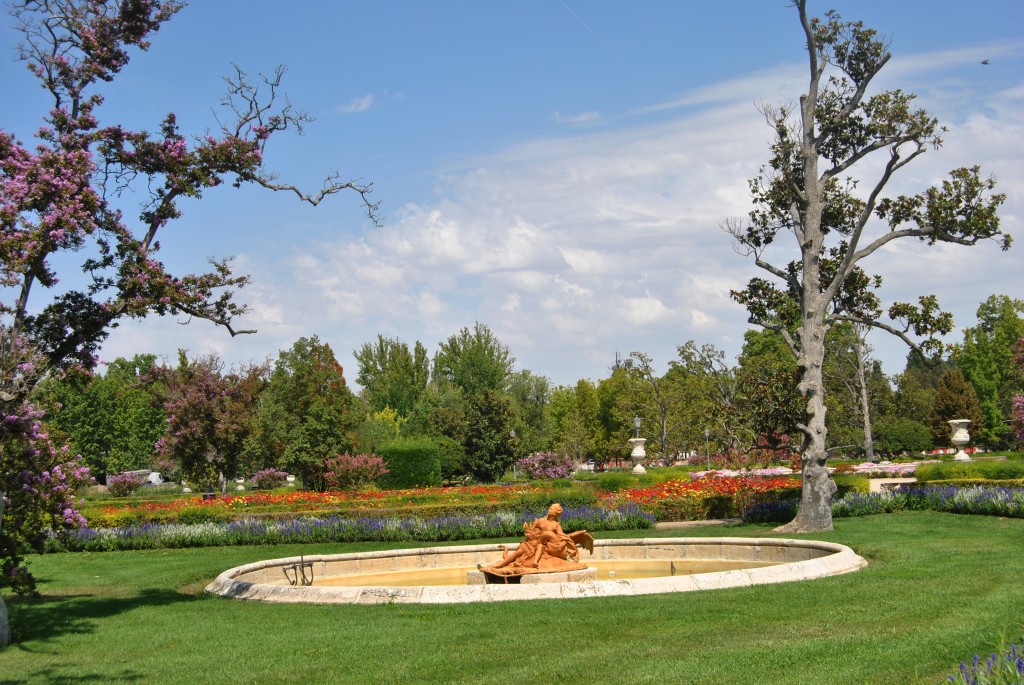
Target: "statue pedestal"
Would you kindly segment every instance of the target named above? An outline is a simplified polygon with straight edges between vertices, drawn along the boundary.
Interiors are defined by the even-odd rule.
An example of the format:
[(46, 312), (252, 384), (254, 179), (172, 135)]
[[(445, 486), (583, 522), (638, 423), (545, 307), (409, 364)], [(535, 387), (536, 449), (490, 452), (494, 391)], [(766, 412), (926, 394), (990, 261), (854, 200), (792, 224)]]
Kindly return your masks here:
[(478, 570), (467, 571), (466, 585), (505, 584), (520, 584), (524, 585), (537, 584), (593, 581), (597, 579), (597, 569), (593, 567), (586, 567), (581, 569), (566, 571), (538, 572), (500, 576), (491, 574)]

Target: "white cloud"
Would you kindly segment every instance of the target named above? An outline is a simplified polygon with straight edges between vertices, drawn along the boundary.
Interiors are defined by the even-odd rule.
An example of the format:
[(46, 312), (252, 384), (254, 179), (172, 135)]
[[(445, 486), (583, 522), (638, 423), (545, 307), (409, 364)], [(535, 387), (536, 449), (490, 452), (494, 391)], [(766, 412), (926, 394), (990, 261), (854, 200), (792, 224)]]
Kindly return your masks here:
[(367, 94), (356, 98), (343, 105), (337, 105), (336, 111), (343, 113), (359, 113), (364, 112), (371, 108), (376, 102), (375, 97), (371, 94)]
[[(440, 174), (437, 200), (406, 205), (391, 224), (358, 235), (346, 234), (313, 245), (297, 242), (286, 256), (248, 257), (257, 285), (245, 291), (261, 330), (260, 350), (285, 348), (301, 335), (319, 334), (331, 343), (352, 378), (356, 366), (347, 353), (380, 333), (432, 345), (477, 320), (487, 324), (511, 347), (520, 367), (548, 375), (558, 384), (605, 376), (616, 351), (646, 350), (662, 368), (686, 339), (713, 343), (737, 354), (746, 325), (746, 312), (727, 295), (757, 272), (751, 260), (737, 255), (720, 223), (749, 212), (747, 181), (766, 159), (770, 130), (754, 105), (758, 100), (776, 101), (800, 92), (804, 72), (796, 66), (764, 71), (683, 94), (675, 100), (636, 110), (637, 117), (569, 136), (535, 139), (452, 163)], [(1004, 229), (1019, 233), (1024, 191), (1024, 132), (1020, 114), (1024, 87), (1010, 82), (995, 97), (957, 102), (950, 112), (936, 111), (950, 127), (943, 150), (928, 152), (894, 180), (892, 192), (918, 192), (956, 166), (980, 162), (1000, 179), (1000, 191), (1010, 194), (1002, 213)], [(864, 263), (867, 270), (884, 274), (883, 300), (910, 300), (931, 291), (952, 308), (960, 326), (973, 324), (974, 309), (992, 292), (1020, 293), (1019, 259), (988, 246), (971, 249), (943, 246), (931, 249), (899, 240)], [(257, 348), (251, 340), (240, 343), (206, 326), (193, 326), (195, 345), (243, 352)], [(891, 374), (898, 371), (906, 352), (875, 335), (871, 341)], [(127, 337), (118, 328), (109, 350), (146, 350), (137, 328)], [(771, 256), (782, 263), (793, 257), (792, 237), (780, 236)], [(912, 82), (926, 81), (930, 55), (900, 67), (919, 74)], [(930, 92), (921, 103), (941, 110), (947, 101)], [(360, 112), (374, 102), (370, 95), (346, 106)], [(977, 57), (971, 53), (942, 57), (936, 64)]]
[(550, 118), (557, 123), (562, 124), (566, 124), (575, 127), (583, 127), (594, 126), (601, 123), (601, 116), (599, 112), (595, 111), (589, 111), (573, 115), (563, 114), (556, 110)]

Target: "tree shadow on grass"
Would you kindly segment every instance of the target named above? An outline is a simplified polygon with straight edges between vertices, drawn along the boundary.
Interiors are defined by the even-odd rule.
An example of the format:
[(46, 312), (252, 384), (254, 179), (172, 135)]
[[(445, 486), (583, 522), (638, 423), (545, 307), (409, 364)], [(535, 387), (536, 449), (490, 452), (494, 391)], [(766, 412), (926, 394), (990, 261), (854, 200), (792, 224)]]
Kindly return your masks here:
[(44, 595), (40, 597), (9, 597), (7, 601), (14, 644), (8, 648), (35, 651), (29, 644), (44, 644), (56, 637), (71, 634), (87, 634), (93, 631), (97, 620), (121, 614), (142, 607), (163, 606), (201, 600), (202, 596), (195, 596), (168, 589), (146, 589), (131, 597), (99, 597), (87, 594), (61, 595)]
[(24, 685), (28, 683), (36, 683), (43, 682), (52, 685), (71, 685), (79, 683), (110, 683), (114, 678), (116, 682), (147, 682), (150, 676), (138, 671), (127, 669), (115, 674), (111, 672), (97, 673), (87, 673), (77, 672), (72, 675), (65, 675), (52, 668), (44, 668), (24, 678), (11, 678), (0, 676), (0, 685)]

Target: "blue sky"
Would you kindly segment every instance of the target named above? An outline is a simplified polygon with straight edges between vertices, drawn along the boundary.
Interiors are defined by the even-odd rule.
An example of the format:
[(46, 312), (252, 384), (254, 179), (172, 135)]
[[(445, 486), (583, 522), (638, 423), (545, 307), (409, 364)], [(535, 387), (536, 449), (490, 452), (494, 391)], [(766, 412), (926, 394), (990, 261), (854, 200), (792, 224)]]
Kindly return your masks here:
[[(357, 372), (351, 351), (380, 333), (436, 349), (438, 342), (479, 320), (491, 327), (523, 367), (561, 384), (606, 377), (616, 352), (645, 351), (663, 371), (678, 345), (692, 338), (737, 353), (747, 326), (745, 311), (727, 297), (755, 272), (751, 262), (735, 253), (720, 225), (749, 211), (746, 183), (767, 157), (768, 128), (756, 105), (795, 101), (806, 81), (802, 32), (788, 2), (452, 2), (297, 2), (288, 7), (261, 0), (195, 1), (162, 29), (107, 91), (101, 121), (155, 130), (165, 113), (174, 111), (183, 130), (199, 135), (209, 128), (232, 62), (255, 75), (287, 64), (285, 88), (294, 105), (316, 117), (304, 136), (276, 138), (268, 150), (268, 167), (292, 182), (314, 189), (329, 170), (373, 183), (385, 225), (373, 228), (352, 195), (336, 196), (315, 209), (266, 190), (221, 188), (183, 207), (186, 216), (163, 232), (161, 258), (178, 270), (198, 270), (207, 256), (235, 255), (238, 268), (254, 278), (242, 297), (254, 308), (244, 323), (260, 333), (235, 338), (201, 321), (183, 327), (171, 318), (125, 324), (111, 335), (102, 358), (152, 352), (172, 358), (179, 347), (237, 362), (273, 356), (299, 338), (315, 334), (332, 345), (351, 382)], [(816, 14), (832, 7), (893, 37), (893, 56), (880, 85), (912, 91), (949, 129), (944, 147), (913, 162), (892, 185), (893, 193), (917, 192), (959, 166), (981, 163), (1010, 197), (1002, 213), (1004, 230), (1019, 236), (1024, 205), (1024, 2), (990, 0), (968, 11), (961, 1), (812, 2)], [(877, 253), (864, 266), (885, 276), (885, 302), (935, 292), (962, 327), (972, 325), (977, 305), (993, 292), (1024, 297), (1018, 247), (1003, 255), (994, 246), (922, 248), (910, 243)], [(17, 95), (5, 104), (1, 126), (28, 141), (49, 104), (12, 52), (17, 36), (8, 29), (1, 37), (0, 82)], [(875, 332), (869, 339), (889, 374), (901, 371), (906, 349)]]

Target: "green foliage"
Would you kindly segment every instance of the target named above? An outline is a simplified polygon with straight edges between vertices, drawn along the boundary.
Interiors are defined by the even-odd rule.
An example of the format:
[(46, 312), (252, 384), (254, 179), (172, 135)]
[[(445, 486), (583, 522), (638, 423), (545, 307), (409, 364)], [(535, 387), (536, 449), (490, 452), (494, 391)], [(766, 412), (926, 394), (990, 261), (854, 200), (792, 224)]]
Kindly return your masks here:
[(375, 452), (378, 446), (393, 441), (401, 436), (403, 427), (406, 422), (392, 407), (386, 407), (379, 411), (370, 413), (356, 431), (356, 442), (362, 452)]
[[(68, 436), (74, 452), (79, 454), (95, 476), (154, 467), (154, 445), (163, 433), (166, 423), (166, 415), (157, 397), (160, 388), (152, 387), (153, 380), (147, 378), (155, 363), (154, 355), (137, 355), (130, 360), (119, 358), (109, 364), (104, 374), (91, 376), (76, 372), (49, 379), (40, 386), (40, 400), (47, 410), (46, 422), (57, 432)], [(160, 469), (166, 471), (166, 465), (160, 465)]]
[(468, 425), (466, 398), (458, 388), (446, 383), (434, 383), (429, 386), (420, 398), (403, 429), (405, 437), (418, 436), (447, 436), (460, 444), (464, 444)]
[(182, 508), (177, 514), (175, 518), (176, 522), (183, 525), (194, 525), (225, 520), (226, 516), (224, 512), (210, 507), (196, 506)]
[(428, 439), (437, 447), (439, 455), (441, 475), (443, 481), (450, 481), (468, 474), (465, 450), (461, 444), (448, 436), (432, 436)]
[(796, 362), (784, 339), (778, 332), (770, 330), (749, 330), (744, 335), (744, 343), (736, 373), (736, 401), (732, 408), (735, 415), (734, 424), (745, 426), (753, 439), (743, 447), (755, 445), (774, 450), (790, 445), (797, 425), (803, 418), (803, 407), (797, 386), (798, 376)]
[(435, 380), (442, 380), (452, 383), (468, 396), (474, 396), (486, 390), (502, 392), (506, 389), (514, 361), (507, 347), (498, 340), (487, 326), (477, 322), (471, 330), (465, 327), (441, 344), (433, 362), (433, 376)]
[(976, 459), (971, 461), (957, 461), (932, 464), (923, 464), (917, 467), (914, 474), (919, 482), (925, 482), (970, 479), (1001, 480), (1024, 479), (1024, 462), (1017, 461), (983, 460)]
[(518, 453), (530, 453), (550, 448), (553, 438), (549, 410), (552, 397), (551, 381), (546, 377), (534, 374), (528, 370), (520, 370), (509, 377), (507, 394), (510, 400), (515, 418), (514, 425), (518, 439)]
[(968, 427), (972, 437), (972, 442), (977, 443), (977, 433), (983, 431), (985, 426), (984, 420), (975, 390), (966, 380), (959, 369), (954, 368), (948, 370), (941, 378), (936, 391), (934, 404), (929, 419), (929, 424), (935, 444), (943, 446), (950, 445), (951, 431), (948, 421), (955, 419), (966, 419), (972, 422)]
[(626, 489), (631, 487), (635, 487), (639, 484), (637, 478), (630, 473), (625, 471), (607, 471), (597, 475), (596, 482), (596, 487), (600, 492), (611, 493)]
[(985, 421), (985, 426), (970, 430), (980, 443), (992, 446), (1010, 446), (1014, 439), (1008, 427), (1014, 394), (1024, 394), (1024, 376), (1014, 361), (1014, 346), (1024, 335), (1024, 300), (1014, 299), (1004, 295), (992, 295), (978, 307), (976, 326), (964, 329), (964, 342), (953, 349), (952, 361), (976, 391)]
[(441, 461), (439, 448), (431, 439), (411, 438), (396, 441), (381, 447), (378, 453), (390, 471), (381, 478), (380, 483), (382, 488), (397, 489), (424, 486), (441, 485)]
[(838, 487), (837, 496), (841, 496), (847, 492), (857, 492), (866, 494), (871, 490), (868, 476), (853, 474), (835, 474), (831, 477)]
[(581, 463), (596, 455), (598, 445), (600, 441), (599, 402), (598, 394), (594, 384), (586, 379), (582, 379), (574, 386), (559, 386), (552, 392), (549, 410), (549, 418), (552, 429), (552, 439), (556, 449), (569, 455)]
[(291, 349), (280, 353), (267, 387), (260, 400), (258, 412), (259, 431), (250, 443), (251, 452), (258, 455), (262, 465), (278, 465), (293, 473), (299, 473), (306, 488), (321, 486), (324, 461), (335, 454), (352, 451), (355, 433), (362, 420), (359, 403), (347, 385), (341, 365), (336, 360), (331, 347), (314, 336), (298, 340)]
[(903, 453), (918, 453), (932, 449), (933, 444), (933, 438), (931, 430), (928, 426), (920, 422), (909, 418), (884, 417), (873, 423), (874, 443), (875, 450), (883, 454), (892, 455)]
[(425, 390), (429, 379), (429, 361), (425, 347), (417, 340), (411, 353), (407, 344), (397, 339), (388, 338), (378, 335), (376, 343), (366, 343), (353, 353), (359, 367), (356, 381), (363, 390), (362, 395), (367, 402), (371, 411), (379, 412), (387, 408), (394, 410), (401, 417), (407, 417)]
[(512, 468), (515, 458), (515, 441), (512, 435), (513, 416), (509, 401), (501, 395), (491, 390), (484, 390), (478, 395), (469, 397), (467, 415), (468, 423), (465, 442), (466, 456), (466, 463), (472, 477), (480, 482), (497, 482), (506, 471)]

